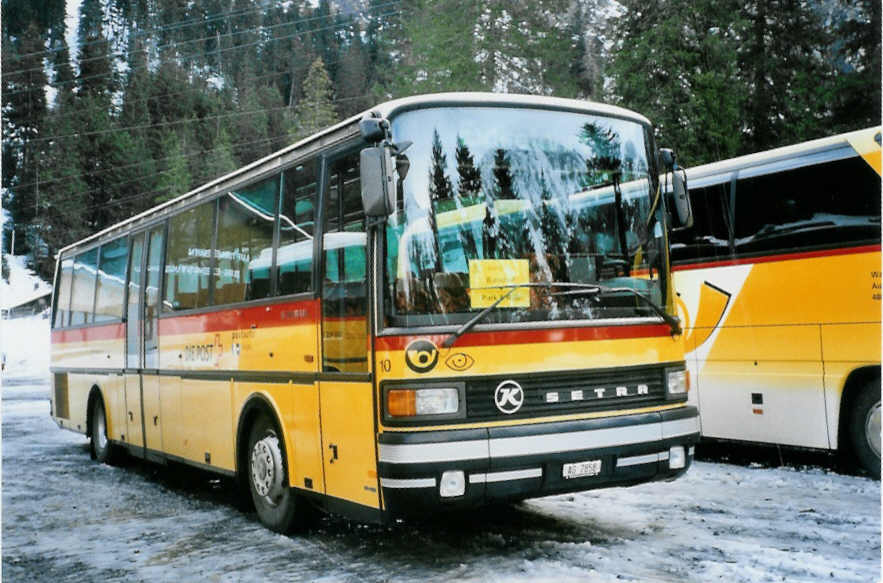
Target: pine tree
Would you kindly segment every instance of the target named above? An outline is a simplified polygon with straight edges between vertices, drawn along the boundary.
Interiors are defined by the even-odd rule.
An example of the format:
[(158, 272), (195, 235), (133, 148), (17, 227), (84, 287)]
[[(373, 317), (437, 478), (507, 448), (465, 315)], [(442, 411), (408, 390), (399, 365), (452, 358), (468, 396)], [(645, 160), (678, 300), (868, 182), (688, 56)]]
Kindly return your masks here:
[(293, 139), (299, 139), (332, 125), (337, 119), (333, 103), (331, 82), (321, 56), (312, 63), (304, 84), (304, 98), (295, 106), (295, 122)]
[(756, 0), (742, 3), (740, 14), (745, 23), (739, 62), (745, 90), (742, 117), (746, 127), (743, 148), (750, 153), (819, 136), (818, 129), (830, 112), (826, 97), (833, 78), (833, 72), (821, 57), (830, 40), (822, 25), (819, 15), (811, 6), (791, 0)]
[(447, 162), (438, 131), (434, 130), (433, 134), (431, 160), (431, 166), (429, 176), (429, 193), (431, 201), (434, 207), (441, 201), (452, 198), (453, 194), (453, 187), (450, 178), (446, 175)]
[(337, 101), (337, 110), (340, 118), (345, 118), (368, 109), (371, 105), (371, 101), (366, 94), (368, 87), (368, 79), (366, 75), (367, 65), (367, 57), (364, 50), (360, 32), (357, 26), (344, 55), (342, 55), (338, 70), (336, 87)]
[(233, 154), (233, 149), (229, 135), (225, 129), (221, 128), (217, 136), (213, 142), (211, 149), (206, 152), (204, 158), (204, 165), (206, 177), (206, 182), (234, 171), (237, 167)]
[(78, 84), (81, 96), (104, 97), (105, 105), (109, 106), (110, 95), (115, 88), (115, 74), (110, 55), (110, 46), (104, 31), (105, 21), (103, 6), (101, 0), (83, 0), (80, 10), (80, 16), (78, 34), (80, 49), (78, 61), (79, 65)]
[(514, 189), (511, 168), (509, 160), (504, 149), (499, 148), (494, 151), (494, 163), (493, 174), (496, 182), (495, 197), (498, 200), (511, 199), (516, 199), (517, 195)]
[(5, 35), (3, 41), (3, 89), (2, 100), (3, 170), (2, 183), (6, 191), (4, 206), (10, 213), (15, 226), (18, 251), (30, 251), (34, 240), (30, 225), (39, 212), (40, 200), (40, 182), (39, 167), (44, 144), (39, 140), (44, 127), (47, 110), (45, 87), (48, 83), (41, 57), (43, 46), (39, 30), (35, 24), (27, 28), (18, 42), (14, 42)]
[(458, 135), (455, 156), (457, 164), (458, 180), (458, 193), (461, 198), (469, 198), (477, 196), (481, 189), (481, 172), (475, 165), (474, 158), (465, 142)]
[(737, 64), (744, 41), (741, 35), (745, 27), (739, 14), (740, 4), (734, 0), (716, 1), (712, 0), (661, 2), (643, 2), (628, 0), (621, 16), (613, 20), (611, 36), (617, 40), (612, 51), (614, 57), (607, 69), (613, 80), (613, 91), (617, 101), (648, 116), (656, 126), (661, 145), (677, 148), (682, 163), (692, 164), (735, 156), (742, 150), (742, 132), (733, 130), (740, 127), (746, 91)]
[(156, 189), (157, 195), (153, 198), (156, 204), (179, 196), (189, 191), (191, 187), (191, 177), (187, 160), (184, 156), (185, 149), (176, 133), (172, 131), (166, 131), (162, 141), (166, 158), (163, 164), (163, 169), (160, 173), (156, 183)]
[(839, 70), (831, 96), (835, 131), (847, 131), (879, 124), (881, 111), (881, 3), (876, 0), (839, 0), (838, 6), (844, 13), (841, 20), (836, 24), (834, 32), (837, 37), (843, 40), (842, 45), (831, 58), (838, 64)]
[(477, 53), (475, 27), (481, 13), (481, 2), (462, 3), (450, 0), (414, 0), (409, 16), (405, 17), (396, 36), (394, 51), (401, 54), (397, 63), (385, 72), (391, 77), (383, 83), (382, 90), (392, 96), (402, 96), (429, 92), (491, 90), (493, 80), (482, 78), (480, 62), (474, 57)]

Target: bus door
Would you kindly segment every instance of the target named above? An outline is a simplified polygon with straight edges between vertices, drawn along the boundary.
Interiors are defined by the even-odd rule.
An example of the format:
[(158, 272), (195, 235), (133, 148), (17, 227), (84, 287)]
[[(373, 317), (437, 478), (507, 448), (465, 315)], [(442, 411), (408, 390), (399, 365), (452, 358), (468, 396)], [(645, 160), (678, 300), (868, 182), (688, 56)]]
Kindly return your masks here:
[(164, 251), (164, 227), (160, 226), (151, 230), (147, 235), (145, 265), (143, 293), (142, 325), (143, 357), (142, 396), (145, 445), (149, 457), (151, 452), (159, 452), (163, 451), (162, 438), (162, 425), (160, 395), (160, 386), (158, 346), (158, 316), (161, 308), (160, 303), (161, 270)]
[(325, 209), (321, 267), (322, 339), (322, 372), (319, 383), (323, 462), (325, 476), (326, 494), (371, 507), (379, 507), (379, 497), (377, 484), (373, 388), (371, 380), (369, 326), (365, 217), (361, 200), (359, 177), (359, 151), (332, 161), (326, 171)]
[(143, 286), (145, 233), (141, 232), (132, 237), (129, 259), (126, 316), (126, 370), (125, 379), (126, 431), (124, 439), (130, 447), (131, 453), (144, 457), (144, 450), (142, 408), (142, 389), (140, 372), (143, 366), (142, 290)]
[[(130, 258), (126, 323), (127, 352), (126, 359), (126, 406), (127, 442), (131, 446), (157, 452), (162, 451), (159, 390), (157, 329), (158, 323), (160, 274), (164, 235), (163, 227), (158, 227), (148, 232), (137, 233), (133, 238)], [(136, 451), (135, 454), (144, 455), (144, 451)]]

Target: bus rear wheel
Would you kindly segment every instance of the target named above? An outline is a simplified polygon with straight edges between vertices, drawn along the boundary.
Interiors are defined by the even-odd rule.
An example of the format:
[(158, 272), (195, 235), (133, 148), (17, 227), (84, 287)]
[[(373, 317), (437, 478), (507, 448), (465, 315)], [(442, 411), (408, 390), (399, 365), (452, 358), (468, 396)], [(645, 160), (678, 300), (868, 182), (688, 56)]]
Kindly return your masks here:
[(90, 444), (91, 454), (93, 458), (102, 463), (112, 464), (115, 459), (115, 455), (116, 451), (114, 446), (109, 440), (107, 434), (107, 420), (103, 400), (100, 396), (93, 400), (92, 404), (90, 434)]
[(848, 429), (853, 452), (859, 464), (875, 478), (880, 480), (881, 464), (880, 452), (881, 448), (881, 398), (879, 381), (875, 380), (868, 383), (864, 386), (853, 404)]
[(254, 422), (249, 433), (247, 460), (247, 477), (252, 499), (260, 521), (271, 530), (284, 534), (290, 532), (301, 513), (299, 508), (300, 504), (295, 494), (288, 484), (287, 465), (279, 434), (273, 422), (265, 415), (261, 415)]

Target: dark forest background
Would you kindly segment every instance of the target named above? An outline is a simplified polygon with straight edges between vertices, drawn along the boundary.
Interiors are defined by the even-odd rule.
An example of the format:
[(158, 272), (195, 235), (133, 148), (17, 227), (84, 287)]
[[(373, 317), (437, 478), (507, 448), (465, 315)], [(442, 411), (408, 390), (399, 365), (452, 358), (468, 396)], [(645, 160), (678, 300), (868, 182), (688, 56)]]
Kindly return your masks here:
[(15, 228), (15, 254), (29, 253), (38, 272), (51, 280), (55, 251), (65, 245), (268, 154), (308, 134), (387, 99), (424, 92), (477, 90), (552, 95), (616, 103), (643, 113), (656, 124), (660, 144), (676, 148), (683, 164), (694, 165), (880, 123), (880, 2), (876, 0), (350, 0), (316, 2), (264, 0), (81, 0), (78, 19), (65, 14), (65, 0), (2, 0), (2, 204), (11, 215), (2, 246), (7, 251)]

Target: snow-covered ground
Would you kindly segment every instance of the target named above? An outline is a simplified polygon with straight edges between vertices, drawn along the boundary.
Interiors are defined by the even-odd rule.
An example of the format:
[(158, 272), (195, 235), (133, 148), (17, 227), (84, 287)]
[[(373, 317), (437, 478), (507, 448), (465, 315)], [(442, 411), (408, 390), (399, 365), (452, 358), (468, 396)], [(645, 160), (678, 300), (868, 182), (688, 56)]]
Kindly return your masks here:
[(316, 581), (659, 581), (877, 581), (880, 577), (880, 483), (868, 478), (840, 475), (825, 469), (768, 468), (699, 462), (679, 481), (553, 497), (423, 523), (383, 527), (359, 525), (325, 517), (306, 533), (282, 537), (263, 528), (252, 514), (237, 509), (234, 488), (210, 475), (180, 467), (164, 468), (132, 461), (119, 468), (90, 461), (85, 437), (58, 429), (49, 417), (47, 370), (48, 322), (38, 317), (2, 323), (3, 339), (11, 355), (2, 385), (2, 563), (4, 581)]

